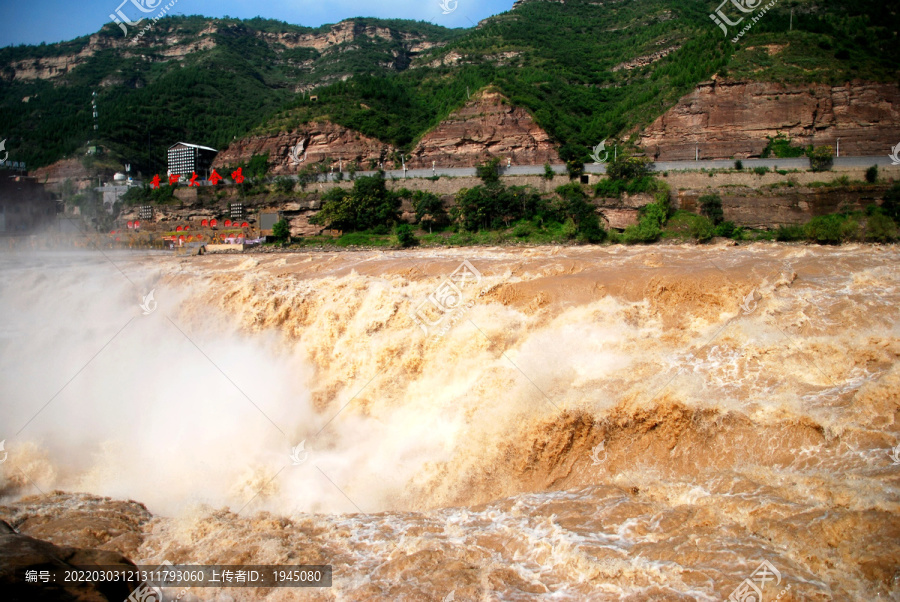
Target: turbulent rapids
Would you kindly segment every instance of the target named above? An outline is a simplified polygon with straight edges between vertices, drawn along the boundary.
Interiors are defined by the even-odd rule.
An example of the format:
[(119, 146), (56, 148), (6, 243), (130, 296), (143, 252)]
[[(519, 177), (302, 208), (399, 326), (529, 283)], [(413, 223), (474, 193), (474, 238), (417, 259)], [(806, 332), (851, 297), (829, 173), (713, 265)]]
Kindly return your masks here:
[(335, 586), (319, 590), (191, 589), (186, 600), (727, 600), (766, 561), (778, 577), (758, 583), (766, 600), (900, 600), (900, 252), (896, 247), (752, 245), (377, 251), (174, 258), (168, 255), (4, 254), (2, 268), (0, 347), (0, 432), (9, 459), (0, 465), (0, 517), (59, 542), (120, 551), (139, 564), (332, 564)]

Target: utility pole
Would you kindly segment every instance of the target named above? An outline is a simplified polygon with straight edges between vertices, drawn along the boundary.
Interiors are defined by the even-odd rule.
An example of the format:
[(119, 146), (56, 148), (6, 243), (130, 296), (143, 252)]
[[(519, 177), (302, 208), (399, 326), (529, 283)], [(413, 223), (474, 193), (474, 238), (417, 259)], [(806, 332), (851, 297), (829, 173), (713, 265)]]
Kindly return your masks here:
[(695, 161), (699, 161), (699, 146), (696, 146), (695, 155)]
[(793, 15), (794, 11), (793, 7), (791, 10), (790, 19), (790, 31), (792, 31)]
[(836, 155), (838, 159), (840, 156), (840, 138), (837, 138), (837, 144)]

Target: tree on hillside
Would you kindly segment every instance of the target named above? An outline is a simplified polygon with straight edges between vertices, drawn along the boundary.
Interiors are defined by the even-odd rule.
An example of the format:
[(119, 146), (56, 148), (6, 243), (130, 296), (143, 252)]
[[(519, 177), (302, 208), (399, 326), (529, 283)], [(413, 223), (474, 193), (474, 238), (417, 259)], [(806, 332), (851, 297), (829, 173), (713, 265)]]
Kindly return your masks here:
[(446, 226), (449, 222), (449, 217), (444, 207), (441, 198), (430, 192), (418, 190), (414, 192), (403, 191), (399, 194), (405, 198), (411, 198), (411, 203), (416, 216), (416, 221), (431, 232), (434, 227), (441, 227)]
[(565, 217), (574, 221), (576, 228), (576, 236), (580, 242), (591, 243), (600, 243), (606, 239), (607, 233), (600, 224), (595, 208), (588, 200), (585, 192), (579, 183), (572, 182), (557, 188), (556, 193), (561, 197), (560, 210)]
[(290, 229), (288, 221), (283, 218), (274, 224), (273, 229), (273, 238), (278, 242), (282, 244), (290, 240)]
[(456, 203), (451, 212), (453, 220), (459, 222), (465, 230), (472, 231), (501, 228), (521, 219), (529, 219), (544, 209), (545, 203), (534, 189), (526, 186), (507, 187), (499, 183), (494, 185), (478, 186), (468, 189), (462, 189), (455, 196)]
[(624, 154), (618, 156), (615, 160), (608, 163), (606, 171), (608, 177), (613, 180), (630, 181), (649, 176), (651, 172), (652, 161), (644, 157), (635, 157)]
[(578, 145), (566, 144), (561, 147), (559, 151), (560, 158), (565, 162), (566, 170), (571, 181), (579, 178), (584, 174), (584, 158), (588, 155), (586, 147)]
[(351, 191), (335, 187), (322, 196), (322, 209), (310, 219), (310, 223), (347, 231), (355, 231), (372, 230), (387, 233), (399, 220), (399, 211), (401, 204), (400, 196), (386, 188), (383, 171), (374, 176), (357, 178)]
[(500, 180), (499, 172), (500, 158), (494, 157), (488, 161), (481, 163), (476, 166), (476, 174), (486, 186), (490, 186), (499, 184)]

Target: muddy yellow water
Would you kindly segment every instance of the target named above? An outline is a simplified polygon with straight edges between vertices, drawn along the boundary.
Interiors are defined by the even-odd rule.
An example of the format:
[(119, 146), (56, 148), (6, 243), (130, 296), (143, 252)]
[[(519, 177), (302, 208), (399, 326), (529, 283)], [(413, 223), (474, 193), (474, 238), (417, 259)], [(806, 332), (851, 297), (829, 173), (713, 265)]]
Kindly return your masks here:
[(748, 246), (550, 247), (243, 255), (176, 258), (168, 255), (10, 254), (3, 256), (0, 407), (9, 460), (0, 466), (0, 493), (5, 504), (40, 491), (80, 491), (143, 502), (156, 518), (129, 552), (135, 562), (187, 564), (332, 564), (335, 586), (320, 590), (193, 589), (186, 595), (205, 600), (758, 600), (890, 600), (900, 600), (900, 251), (895, 247), (848, 246), (837, 248), (756, 244)]

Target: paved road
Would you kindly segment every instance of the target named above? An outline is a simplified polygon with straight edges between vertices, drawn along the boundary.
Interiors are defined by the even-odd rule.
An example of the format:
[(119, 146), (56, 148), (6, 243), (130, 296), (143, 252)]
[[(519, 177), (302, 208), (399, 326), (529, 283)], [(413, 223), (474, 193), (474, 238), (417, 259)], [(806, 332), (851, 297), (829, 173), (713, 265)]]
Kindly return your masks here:
[[(701, 160), (699, 161), (661, 161), (653, 164), (652, 169), (657, 172), (709, 169), (733, 169), (735, 160)], [(386, 176), (400, 179), (407, 178), (426, 178), (435, 176), (456, 177), (475, 176), (475, 168), (437, 168), (433, 169), (386, 170)], [(799, 158), (763, 159), (742, 159), (745, 170), (760, 167), (787, 169), (809, 169), (809, 160), (805, 157)], [(890, 166), (892, 162), (889, 156), (844, 157), (835, 158), (834, 163), (835, 167), (849, 167)], [(513, 166), (507, 167), (501, 166), (501, 175), (544, 175), (544, 165)], [(607, 170), (605, 164), (585, 164), (585, 172), (593, 174), (604, 174)], [(552, 165), (554, 172), (558, 174), (566, 174), (565, 165)], [(373, 171), (357, 172), (357, 175), (374, 175)], [(333, 175), (329, 173), (328, 181), (333, 180)], [(343, 177), (348, 178), (349, 174), (345, 172)]]

